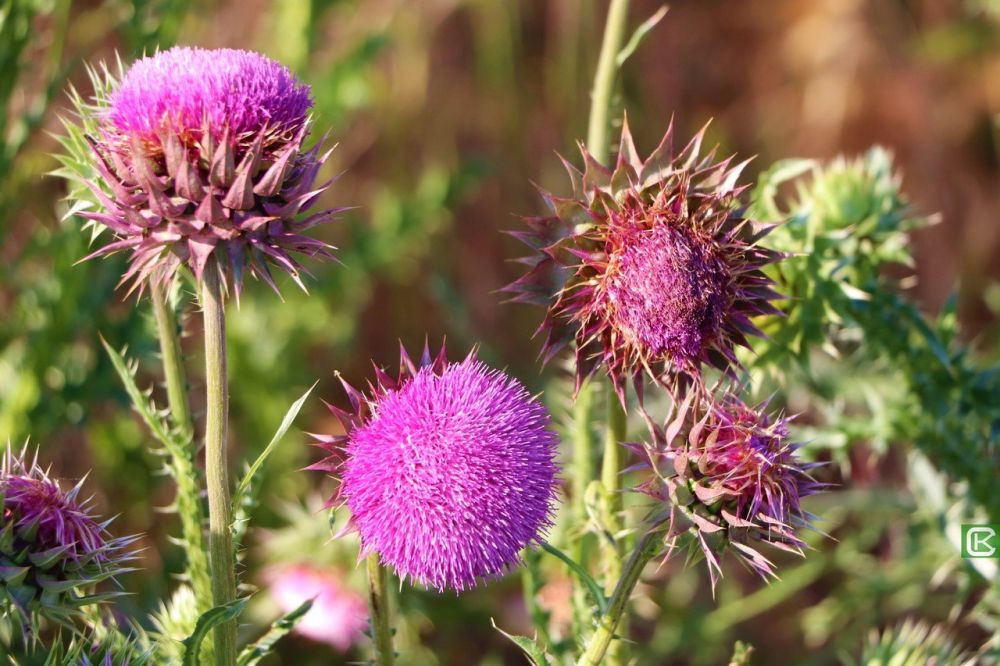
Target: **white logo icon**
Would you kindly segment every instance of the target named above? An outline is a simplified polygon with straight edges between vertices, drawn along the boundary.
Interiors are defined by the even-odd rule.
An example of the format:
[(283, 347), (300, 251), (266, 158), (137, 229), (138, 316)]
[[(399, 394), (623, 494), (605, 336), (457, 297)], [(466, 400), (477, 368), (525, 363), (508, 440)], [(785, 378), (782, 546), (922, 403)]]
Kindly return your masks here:
[(976, 527), (971, 527), (966, 531), (965, 538), (965, 548), (969, 557), (993, 557), (997, 552), (997, 548), (988, 542), (997, 535), (994, 528), (985, 526), (978, 526)]

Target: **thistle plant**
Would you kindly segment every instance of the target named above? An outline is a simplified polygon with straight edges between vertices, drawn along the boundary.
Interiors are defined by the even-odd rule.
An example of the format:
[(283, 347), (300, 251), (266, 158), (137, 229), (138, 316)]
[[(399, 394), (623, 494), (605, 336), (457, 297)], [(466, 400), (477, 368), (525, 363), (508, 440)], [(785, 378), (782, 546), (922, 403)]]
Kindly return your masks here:
[(38, 464), (37, 455), (29, 459), (27, 448), (16, 454), (8, 447), (0, 470), (0, 493), (3, 503), (3, 526), (0, 532), (0, 605), (5, 616), (18, 624), (33, 637), (38, 637), (41, 623), (48, 622), (72, 629), (75, 621), (82, 619), (85, 608), (119, 595), (118, 590), (96, 591), (95, 586), (128, 571), (126, 564), (134, 556), (130, 548), (138, 537), (112, 537), (107, 530), (110, 520), (100, 521), (94, 514), (91, 502), (80, 497), (83, 481), (66, 491)]
[(643, 377), (670, 388), (683, 376), (700, 380), (703, 364), (725, 371), (738, 363), (735, 346), (749, 347), (747, 337), (761, 334), (750, 318), (777, 311), (769, 301), (780, 298), (762, 269), (782, 257), (759, 243), (773, 225), (761, 225), (741, 215), (738, 198), (745, 188), (736, 184), (746, 162), (732, 165), (732, 158), (715, 163), (711, 154), (700, 156), (704, 129), (675, 155), (673, 126), (647, 160), (640, 159), (625, 121), (615, 167), (604, 167), (582, 146), (585, 172), (564, 161), (574, 190), (569, 199), (542, 192), (552, 216), (526, 219), (530, 231), (513, 233), (539, 253), (524, 260), (531, 269), (507, 288), (517, 301), (537, 302), (547, 307), (543, 356), (550, 357), (572, 340), (577, 388), (603, 368), (623, 404), (629, 379), (641, 397)]
[(291, 252), (330, 259), (330, 245), (300, 233), (332, 219), (338, 210), (326, 210), (302, 217), (332, 182), (316, 185), (315, 178), (330, 152), (320, 153), (319, 143), (306, 151), (304, 143), (310, 133), (310, 90), (281, 65), (254, 52), (176, 48), (136, 61), (112, 87), (106, 102), (91, 111), (100, 117), (99, 134), (90, 137), (98, 183), (89, 184), (102, 209), (80, 214), (112, 231), (116, 238), (90, 256), (100, 256), (121, 251), (130, 251), (130, 265), (122, 280), (141, 290), (150, 278), (155, 284), (168, 284), (181, 265), (191, 269), (200, 284), (207, 266), (239, 293), (246, 271), (277, 289), (270, 267), (286, 272), (300, 285), (301, 266)]
[[(343, 501), (351, 511), (351, 524), (361, 538), (361, 557), (368, 557), (369, 571), (390, 565), (400, 577), (442, 591), (446, 589), (462, 592), (519, 564), (521, 549), (541, 541), (551, 518), (556, 490), (555, 435), (549, 428), (547, 410), (514, 379), (481, 363), (472, 353), (460, 363), (448, 363), (444, 348), (433, 358), (426, 347), (418, 366), (401, 347), (400, 373), (395, 379), (379, 368), (366, 396), (343, 381), (354, 412), (330, 407), (345, 429), (345, 435), (320, 435), (316, 443), (331, 455), (311, 468), (336, 474), (341, 482), (329, 505)], [(370, 610), (379, 663), (391, 661), (391, 638), (385, 635), (387, 612), (380, 581), (375, 580)]]
[[(237, 599), (232, 514), (226, 449), (228, 428), (228, 385), (225, 331), (225, 299), (231, 287), (238, 300), (246, 272), (277, 288), (271, 268), (285, 272), (300, 286), (303, 269), (292, 253), (330, 259), (332, 247), (301, 232), (334, 218), (335, 208), (305, 215), (332, 181), (317, 185), (316, 177), (331, 152), (304, 146), (311, 130), (311, 92), (287, 68), (256, 53), (229, 49), (174, 48), (139, 60), (117, 77), (94, 75), (96, 94), (92, 104), (75, 97), (80, 126), (67, 122), (63, 175), (90, 192), (73, 208), (99, 228), (108, 228), (114, 237), (87, 258), (129, 251), (129, 266), (122, 278), (132, 292), (150, 288), (161, 341), (171, 414), (166, 424), (136, 387), (120, 355), (116, 364), (139, 410), (174, 460), (171, 468), (178, 480), (192, 586), (200, 613), (217, 607), (214, 648), (205, 648), (203, 656), (227, 665), (236, 664), (236, 627), (232, 617), (244, 602)], [(206, 365), (205, 474), (209, 513), (209, 577), (204, 575), (199, 498), (192, 491), (193, 433), (174, 309), (166, 302), (178, 272), (191, 273), (200, 293), (203, 316)], [(241, 485), (243, 501), (251, 478)]]
[[(671, 412), (669, 423), (652, 427), (652, 442), (640, 449), (654, 471), (641, 490), (670, 507), (671, 520), (685, 521), (693, 531), (707, 563), (713, 586), (722, 572), (717, 554), (720, 548), (729, 546), (738, 559), (763, 578), (775, 575), (773, 563), (757, 549), (757, 543), (803, 555), (805, 544), (796, 532), (809, 525), (811, 517), (801, 506), (801, 499), (822, 488), (808, 473), (816, 464), (800, 460), (796, 453), (797, 445), (790, 442), (787, 420), (781, 417), (771, 418), (766, 411), (766, 405), (748, 406), (731, 393), (718, 402), (703, 404), (687, 399)], [(671, 534), (683, 533), (684, 529), (671, 525)]]

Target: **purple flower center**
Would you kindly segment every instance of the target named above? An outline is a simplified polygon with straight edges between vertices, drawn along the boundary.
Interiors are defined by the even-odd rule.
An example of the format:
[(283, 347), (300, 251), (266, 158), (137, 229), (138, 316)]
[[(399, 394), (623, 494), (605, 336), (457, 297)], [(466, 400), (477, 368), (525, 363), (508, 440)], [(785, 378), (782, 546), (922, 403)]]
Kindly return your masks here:
[(607, 291), (613, 312), (612, 317), (619, 328), (654, 355), (667, 355), (680, 361), (696, 361), (720, 328), (728, 300), (729, 270), (710, 243), (674, 226), (657, 222), (652, 228), (639, 231), (624, 243), (611, 259)]
[(215, 137), (220, 137), (227, 128), (232, 135), (238, 137), (267, 128), (295, 131), (304, 123), (312, 103), (309, 86), (300, 83), (286, 67), (259, 54), (243, 50), (176, 47), (137, 61), (131, 66), (110, 98), (107, 120), (121, 133), (151, 142), (157, 141), (161, 131), (198, 132), (207, 127)]

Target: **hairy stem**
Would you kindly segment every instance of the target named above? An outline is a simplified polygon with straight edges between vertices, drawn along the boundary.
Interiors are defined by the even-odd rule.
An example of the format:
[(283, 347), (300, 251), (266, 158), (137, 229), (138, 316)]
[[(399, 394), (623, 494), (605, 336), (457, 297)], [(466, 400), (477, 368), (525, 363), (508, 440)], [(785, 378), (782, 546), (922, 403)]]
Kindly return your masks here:
[(623, 46), (626, 28), (629, 0), (611, 0), (605, 24), (605, 28), (592, 91), (592, 103), (588, 125), (588, 131), (586, 144), (588, 149), (598, 162), (606, 163), (609, 152), (608, 135), (610, 111), (614, 86), (618, 69), (616, 59)]
[(369, 604), (371, 631), (373, 641), (375, 666), (391, 666), (394, 662), (394, 652), (390, 619), (391, 610), (389, 601), (388, 574), (385, 568), (379, 563), (379, 555), (371, 552), (366, 559), (366, 567), (369, 585)]
[(193, 434), (193, 426), (187, 394), (187, 382), (181, 355), (180, 342), (180, 332), (174, 312), (168, 301), (165, 287), (153, 281), (150, 286), (150, 293), (160, 346), (165, 378), (168, 401), (172, 423), (186, 440), (191, 441)]
[[(617, 535), (621, 532), (622, 492), (621, 483), (622, 455), (624, 451), (622, 444), (626, 437), (626, 415), (612, 384), (608, 380), (606, 395), (606, 422), (601, 474), (602, 496), (602, 521), (605, 532), (602, 536), (601, 545), (605, 592), (611, 594), (621, 583), (623, 561), (622, 544), (618, 542)], [(607, 663), (612, 665), (621, 663), (621, 651), (623, 644), (619, 642), (613, 645), (607, 656)], [(622, 619), (621, 623), (624, 627), (626, 620)]]
[[(226, 452), (228, 421), (228, 390), (225, 330), (224, 296), (216, 265), (213, 260), (206, 268), (202, 288), (202, 302), (204, 321), (206, 368), (206, 385), (205, 466), (209, 508), (209, 544), (213, 601), (215, 605), (228, 603), (236, 599), (235, 561), (231, 533), (231, 505)], [(214, 630), (216, 662), (219, 666), (234, 666), (236, 662), (236, 620), (222, 624)]]
[(623, 619), (628, 602), (645, 566), (657, 551), (657, 533), (651, 531), (645, 534), (636, 545), (626, 565), (610, 599), (607, 612), (602, 615), (584, 653), (577, 662), (577, 666), (595, 666), (608, 663), (605, 659), (615, 637), (615, 633)]
[[(593, 462), (595, 446), (591, 425), (593, 414), (594, 384), (588, 381), (580, 389), (574, 402), (572, 416), (572, 496), (571, 513), (574, 525), (580, 527), (586, 525), (588, 521), (586, 502), (587, 488), (595, 477), (595, 471)], [(580, 626), (589, 626), (592, 615), (586, 587), (578, 580), (574, 588), (574, 613), (576, 623)], [(589, 533), (571, 535), (571, 557), (585, 569), (588, 569), (589, 551), (592, 538)]]
[(170, 465), (172, 474), (177, 484), (176, 508), (179, 516), (187, 561), (187, 574), (202, 612), (208, 610), (212, 604), (208, 557), (204, 547), (203, 538), (202, 510), (199, 485), (199, 476), (196, 469), (192, 419), (187, 394), (187, 382), (180, 347), (180, 331), (173, 309), (169, 304), (164, 287), (154, 283), (149, 286), (160, 346), (172, 426), (178, 432), (179, 447), (170, 449)]
[[(603, 493), (603, 520), (607, 533), (601, 537), (601, 552), (606, 590), (621, 584), (621, 552), (614, 536), (620, 531), (619, 516), (621, 504), (620, 491), (621, 443), (625, 436), (625, 415), (610, 383), (607, 393), (607, 420), (601, 474)], [(624, 43), (629, 5), (629, 0), (611, 0), (606, 18), (603, 38), (594, 80), (586, 146), (598, 162), (607, 163), (610, 151), (608, 136), (613, 92), (618, 70), (616, 58)], [(616, 649), (609, 657), (609, 664), (621, 663)], [(603, 659), (608, 647), (606, 643), (599, 653)], [(620, 619), (620, 613), (615, 619), (616, 627)]]

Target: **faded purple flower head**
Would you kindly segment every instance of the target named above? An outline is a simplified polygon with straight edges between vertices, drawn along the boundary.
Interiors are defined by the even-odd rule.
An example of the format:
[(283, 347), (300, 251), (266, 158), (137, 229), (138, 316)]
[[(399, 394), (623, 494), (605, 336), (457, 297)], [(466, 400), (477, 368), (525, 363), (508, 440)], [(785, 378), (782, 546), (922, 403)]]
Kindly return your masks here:
[(0, 494), (3, 504), (3, 524), (0, 530), (0, 600), (24, 619), (37, 612), (54, 621), (64, 623), (79, 610), (79, 591), (120, 573), (124, 562), (132, 557), (126, 549), (136, 537), (112, 538), (105, 529), (110, 521), (98, 522), (89, 503), (79, 498), (82, 482), (66, 492), (37, 463), (37, 459), (27, 460), (24, 452), (17, 456), (8, 449), (4, 455), (0, 478)]
[(573, 184), (573, 196), (564, 198), (541, 192), (552, 213), (546, 217), (524, 219), (529, 230), (512, 233), (536, 252), (523, 260), (528, 272), (506, 288), (514, 301), (536, 303), (548, 309), (540, 330), (547, 332), (543, 355), (547, 361), (571, 341), (574, 345), (577, 389), (603, 367), (624, 405), (627, 381), (631, 379), (641, 400), (643, 375), (670, 389), (692, 382), (702, 383), (701, 369), (706, 364), (727, 372), (737, 365), (735, 346), (748, 346), (747, 336), (761, 334), (750, 320), (755, 315), (778, 312), (769, 302), (779, 297), (761, 268), (783, 256), (758, 244), (770, 228), (743, 217), (738, 200), (745, 188), (735, 184), (746, 163), (732, 165), (732, 158), (714, 163), (714, 153), (699, 155), (704, 129), (679, 153), (673, 152), (673, 125), (648, 159), (640, 160), (626, 122), (614, 170), (601, 165), (583, 147), (584, 173), (564, 162)]
[(269, 591), (284, 612), (291, 612), (310, 599), (314, 601), (309, 610), (295, 626), (294, 631), (314, 641), (325, 643), (342, 652), (359, 642), (368, 626), (368, 612), (365, 600), (356, 592), (350, 589), (338, 573), (303, 563), (283, 567), (272, 572), (269, 577)]
[(285, 270), (300, 286), (303, 269), (295, 254), (332, 259), (332, 246), (301, 233), (333, 219), (341, 208), (305, 215), (332, 182), (316, 184), (317, 173), (331, 152), (319, 153), (319, 145), (303, 149), (310, 130), (310, 90), (280, 64), (256, 53), (229, 49), (211, 50), (177, 47), (135, 62), (90, 113), (98, 128), (90, 139), (94, 174), (86, 183), (100, 207), (80, 215), (112, 231), (117, 238), (96, 251), (90, 257), (130, 251), (130, 267), (121, 280), (141, 291), (149, 280), (165, 283), (184, 265), (200, 280), (206, 269), (218, 271), (221, 278), (235, 287), (237, 298), (246, 271), (277, 289), (270, 270)]
[(320, 438), (320, 444), (333, 455), (313, 468), (341, 473), (340, 493), (352, 513), (352, 522), (360, 535), (363, 553), (376, 552), (404, 578), (409, 577), (428, 587), (461, 591), (474, 586), (480, 579), (497, 576), (518, 563), (520, 549), (540, 540), (550, 521), (557, 486), (556, 441), (546, 409), (518, 381), (481, 363), (473, 354), (460, 363), (447, 363), (443, 351), (433, 361), (425, 349), (422, 366), (417, 368), (403, 351), (401, 378), (393, 381), (381, 370), (368, 398), (347, 386), (356, 413), (352, 415), (333, 409), (346, 427), (347, 435)]
[(729, 268), (712, 243), (671, 226), (662, 225), (646, 229), (629, 229), (631, 236), (611, 258), (607, 281), (607, 298), (612, 307), (612, 318), (618, 329), (655, 355), (668, 356), (680, 363), (688, 365), (698, 362), (706, 346), (717, 334), (722, 325), (729, 299), (727, 292), (731, 278)]
[(741, 560), (762, 577), (773, 575), (773, 564), (753, 546), (755, 541), (800, 554), (806, 544), (796, 535), (797, 530), (808, 526), (812, 517), (801, 507), (801, 499), (823, 488), (811, 477), (810, 471), (816, 464), (802, 461), (796, 453), (799, 445), (790, 442), (786, 418), (769, 418), (764, 405), (750, 407), (729, 393), (720, 402), (699, 405), (692, 391), (671, 416), (670, 422), (662, 428), (653, 427), (653, 443), (644, 448), (647, 459), (657, 474), (640, 489), (670, 504), (673, 518), (688, 520), (696, 529), (698, 541), (706, 557), (714, 584), (721, 570), (716, 554), (717, 547), (729, 545)]
[(300, 83), (286, 67), (258, 53), (242, 50), (177, 47), (137, 61), (131, 66), (109, 99), (108, 118), (119, 134), (141, 138), (151, 143), (158, 142), (163, 131), (197, 134), (207, 127), (218, 140), (228, 131), (234, 137), (251, 136), (265, 129), (297, 132), (306, 121), (312, 103), (309, 86)]

